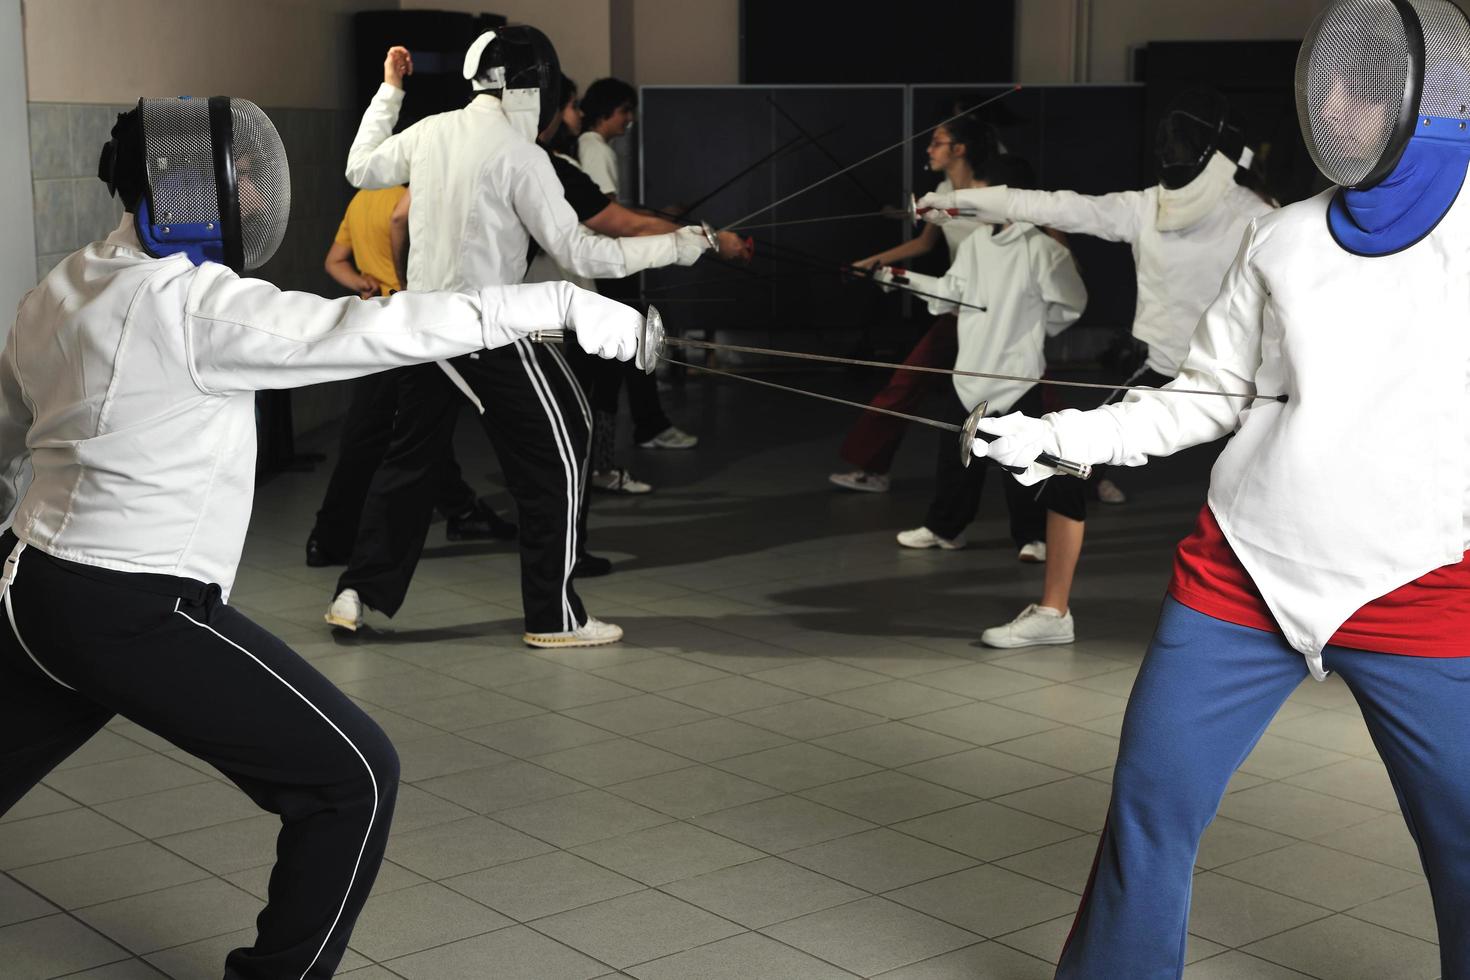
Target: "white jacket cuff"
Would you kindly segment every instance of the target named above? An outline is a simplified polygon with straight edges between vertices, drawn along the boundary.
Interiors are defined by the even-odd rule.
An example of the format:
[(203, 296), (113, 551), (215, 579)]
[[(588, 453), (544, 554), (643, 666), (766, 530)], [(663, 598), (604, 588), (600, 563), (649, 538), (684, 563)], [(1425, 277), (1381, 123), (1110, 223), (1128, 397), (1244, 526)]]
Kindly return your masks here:
[(621, 238), (617, 239), (622, 251), (627, 269), (626, 274), (630, 276), (648, 269), (669, 266), (677, 263), (679, 258), (675, 232), (658, 235)]
[(1044, 417), (1053, 427), (1062, 458), (1081, 463), (1138, 466), (1148, 462), (1144, 454), (1129, 450), (1124, 444), (1123, 431), (1117, 416), (1106, 406), (1097, 410), (1087, 411), (1067, 409)]

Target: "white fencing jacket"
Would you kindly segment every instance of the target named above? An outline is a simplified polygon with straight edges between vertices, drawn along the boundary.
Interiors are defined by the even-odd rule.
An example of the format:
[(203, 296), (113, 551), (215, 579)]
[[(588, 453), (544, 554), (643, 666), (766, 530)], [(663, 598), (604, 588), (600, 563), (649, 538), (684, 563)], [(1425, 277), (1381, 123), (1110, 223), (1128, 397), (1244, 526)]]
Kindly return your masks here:
[(1459, 562), (1470, 543), (1470, 418), (1467, 414), (1467, 366), (1470, 362), (1470, 194), (1463, 194), (1429, 237), (1403, 252), (1373, 259), (1351, 255), (1332, 241), (1325, 218), (1333, 190), (1253, 220), (1219, 294), (1199, 325), (1178, 379), (1168, 386), (1290, 396), (1287, 403), (1140, 392), (1100, 410), (1049, 415), (1064, 458), (1131, 465), (1235, 432), (1213, 468), (1207, 501), (1220, 526), (1293, 647), (1305, 655), (1315, 676), (1323, 677), (1320, 652), (1340, 626), (1361, 606), (1437, 568)]
[(1018, 220), (1131, 245), (1136, 267), (1137, 299), (1132, 335), (1149, 346), (1148, 367), (1166, 376), (1176, 377), (1201, 314), (1216, 294), (1250, 220), (1271, 211), (1272, 207), (1248, 189), (1233, 184), (1215, 207), (1202, 221), (1182, 231), (1162, 232), (1157, 229), (1159, 186), (1092, 197), (1068, 191), (1052, 192), (1003, 188), (964, 189), (954, 193), (960, 204), (981, 207), (981, 220)]
[(0, 358), (0, 513), (22, 541), (58, 558), (121, 571), (163, 573), (219, 584), (228, 599), (252, 508), (256, 453), (255, 391), (321, 383), (506, 345), (532, 328), (558, 325), (573, 288), (565, 284), (503, 287), (468, 293), (400, 293), (388, 299), (325, 299), (237, 276), (222, 264), (193, 265), (183, 254), (157, 260), (142, 251), (129, 213), (110, 236), (63, 259), (24, 299)]
[(348, 157), (346, 179), (359, 188), (377, 188), (412, 182), (413, 203), (409, 219), (411, 242), (407, 287), (412, 290), (474, 290), (485, 286), (519, 283), (525, 276), (531, 236), (565, 268), (591, 278), (621, 278), (651, 267), (674, 264), (678, 258), (674, 234), (617, 239), (598, 235), (580, 225), (543, 150), (513, 128), (497, 97), (479, 94), (464, 108), (431, 116), (392, 136), (404, 94), (402, 89), (383, 83), (366, 111)]
[[(936, 315), (953, 312), (958, 314), (958, 350), (955, 369), (1038, 378), (1045, 372), (1044, 342), (1047, 336), (1059, 333), (1081, 316), (1088, 296), (1069, 250), (1034, 225), (1017, 221), (991, 235), (989, 225), (964, 238), (946, 275), (938, 278), (908, 273), (916, 289), (949, 299), (930, 299), (929, 310)], [(960, 401), (972, 412), (982, 399), (988, 401), (991, 415), (1008, 411), (1035, 383), (956, 376), (951, 378)]]

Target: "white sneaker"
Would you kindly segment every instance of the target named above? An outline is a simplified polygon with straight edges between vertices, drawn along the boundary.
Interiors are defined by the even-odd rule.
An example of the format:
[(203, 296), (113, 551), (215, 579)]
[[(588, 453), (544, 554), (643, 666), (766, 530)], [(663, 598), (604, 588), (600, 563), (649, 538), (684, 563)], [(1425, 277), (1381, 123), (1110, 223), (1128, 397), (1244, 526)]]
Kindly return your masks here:
[(1096, 491), (1098, 498), (1101, 503), (1112, 505), (1118, 505), (1126, 503), (1128, 498), (1124, 491), (1109, 479), (1103, 478), (1096, 485)]
[(926, 527), (922, 527), (901, 532), (897, 536), (897, 540), (900, 545), (907, 548), (918, 549), (938, 548), (944, 550), (957, 550), (965, 547), (966, 541), (963, 532), (951, 540), (942, 538), (936, 535)]
[(846, 473), (834, 473), (829, 475), (829, 481), (836, 486), (855, 491), (873, 493), (883, 493), (888, 491), (890, 486), (890, 478), (887, 474), (875, 473), (859, 470)]
[(1074, 641), (1074, 620), (1070, 612), (1063, 613), (1051, 608), (1031, 603), (1010, 623), (985, 630), (981, 635), (981, 642), (987, 646), (998, 648), (1015, 648), (1027, 646), (1070, 643)]
[(1024, 563), (1045, 563), (1047, 555), (1047, 548), (1044, 541), (1032, 541), (1022, 546), (1018, 553), (1018, 560)]
[(594, 471), (588, 479), (592, 488), (603, 492), (627, 495), (638, 495), (650, 493), (653, 489), (651, 485), (636, 479), (626, 469), (616, 468), (605, 471)]
[(522, 640), (529, 646), (541, 648), (564, 648), (598, 646), (618, 642), (623, 636), (623, 630), (619, 626), (601, 621), (589, 616), (586, 623), (574, 630), (548, 633), (525, 633)]
[(651, 439), (639, 443), (640, 447), (654, 449), (686, 450), (695, 447), (699, 441), (698, 437), (683, 431), (671, 425)]
[(362, 624), (363, 615), (362, 611), (363, 607), (358, 593), (353, 589), (345, 589), (335, 597), (324, 617), (325, 621), (333, 626), (352, 631), (358, 630)]

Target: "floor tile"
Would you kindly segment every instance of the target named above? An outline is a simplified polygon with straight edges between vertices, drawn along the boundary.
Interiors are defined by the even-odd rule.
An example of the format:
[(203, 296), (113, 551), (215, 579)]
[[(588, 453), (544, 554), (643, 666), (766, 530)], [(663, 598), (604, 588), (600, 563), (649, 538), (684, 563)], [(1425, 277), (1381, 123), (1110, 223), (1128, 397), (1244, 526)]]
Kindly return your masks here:
[(1227, 878), (1210, 871), (1194, 876), (1189, 932), (1229, 947), (1238, 947), (1330, 915), (1329, 909), (1295, 900), (1253, 885)]
[(1068, 684), (1056, 684), (1049, 686), (991, 699), (991, 703), (1034, 714), (1068, 724), (1076, 724), (1124, 711), (1127, 698)]
[(525, 762), (513, 762), (484, 769), (475, 769), (423, 781), (418, 786), (427, 793), (476, 812), (489, 813), (583, 791), (587, 788), (586, 784), (533, 763)]
[(889, 680), (882, 683), (827, 695), (830, 700), (892, 720), (898, 720), (949, 708), (968, 703), (970, 699), (953, 693), (905, 680)]
[(183, 858), (219, 875), (254, 867), (274, 860), (281, 821), (279, 817), (268, 813), (242, 820), (160, 838), (156, 842)]
[(770, 980), (853, 980), (854, 975), (764, 936), (746, 933), (631, 968), (629, 972), (640, 980)]
[(645, 733), (637, 736), (638, 740), (696, 761), (711, 763), (788, 744), (791, 740), (782, 735), (726, 718), (713, 718), (709, 720)]
[(94, 805), (202, 782), (209, 777), (190, 767), (183, 765), (164, 756), (151, 753), (144, 755), (54, 772), (45, 778), (48, 785), (83, 804)]
[(994, 862), (997, 866), (1081, 895), (1090, 876), (1098, 850), (1098, 838), (1091, 834), (1009, 856)]
[(56, 914), (60, 909), (10, 876), (0, 874), (0, 926), (5, 926), (20, 922)]
[(559, 714), (545, 713), (535, 716), (463, 730), (457, 735), (501, 752), (523, 759), (616, 737), (613, 733)]
[(89, 907), (76, 913), (78, 918), (134, 953), (148, 953), (235, 931), (251, 925), (264, 903), (243, 891), (218, 879), (210, 878)]
[(1051, 980), (1055, 972), (1054, 965), (993, 942), (985, 942), (949, 953), (906, 967), (879, 975), (882, 980)]
[(686, 823), (671, 823), (576, 847), (573, 851), (580, 856), (650, 886), (655, 886), (759, 859), (763, 853), (745, 845)]
[(0, 928), (0, 962), (4, 964), (6, 980), (44, 980), (128, 958), (129, 952), (67, 915), (52, 915)]
[(973, 866), (976, 862), (974, 858), (881, 827), (875, 830), (788, 852), (783, 855), (786, 860), (872, 893), (881, 893)]
[(995, 802), (1088, 832), (1101, 831), (1107, 812), (1111, 793), (1110, 787), (1082, 777), (1076, 777), (999, 797)]
[(1399, 804), (1386, 770), (1380, 760), (1352, 759), (1290, 776), (1285, 781), (1296, 786), (1388, 811), (1398, 812)]
[(1068, 726), (1008, 741), (997, 743), (991, 747), (997, 751), (1022, 757), (1042, 764), (1076, 773), (1082, 773), (1114, 765), (1117, 756), (1118, 740), (1113, 738), (1082, 729)]
[(693, 822), (700, 826), (773, 854), (844, 836), (873, 827), (869, 822), (807, 800), (791, 796), (785, 796), (757, 802), (696, 818)]
[(1184, 974), (1185, 980), (1310, 980), (1309, 976), (1280, 966), (1239, 951), (1229, 951), (1187, 967)]
[(510, 697), (552, 710), (560, 710), (633, 696), (640, 693), (637, 689), (587, 674), (576, 672), (524, 682), (503, 688), (500, 692)]
[(487, 768), (510, 761), (510, 756), (453, 734), (444, 734), (401, 743), (395, 746), (400, 760), (401, 777), (404, 782), (413, 783), (466, 770)]
[[(1346, 761), (1362, 762), (1348, 755), (1268, 733), (1264, 735), (1240, 767), (1242, 771), (1273, 780), (1296, 776)], [(1306, 785), (1296, 780), (1290, 780), (1297, 785)]]
[(690, 767), (690, 760), (630, 739), (619, 739), (614, 741), (598, 742), (537, 757), (533, 760), (536, 764), (592, 786), (602, 787), (650, 775)]
[(989, 700), (1052, 686), (1053, 681), (992, 664), (967, 664), (914, 677), (914, 682), (974, 699)]
[(689, 818), (780, 795), (778, 789), (706, 766), (697, 766), (615, 784), (606, 788), (610, 792), (677, 818)]
[(140, 842), (19, 869), (12, 873), (17, 880), (63, 908), (76, 909), (210, 877), (209, 872), (149, 842)]
[(565, 849), (669, 822), (671, 817), (605, 792), (592, 790), (497, 812), (494, 819)]
[(991, 861), (1078, 837), (1078, 829), (988, 802), (979, 802), (895, 824), (894, 830), (985, 861)]
[(1299, 842), (1272, 852), (1216, 868), (1218, 874), (1260, 886), (1279, 893), (1338, 911), (1343, 911), (1409, 888), (1422, 881), (1422, 876), (1309, 843)]
[(741, 676), (736, 676), (700, 683), (663, 692), (664, 696), (716, 714), (729, 715), (800, 699), (802, 695), (794, 691)]
[(805, 740), (857, 729), (882, 722), (884, 717), (820, 699), (809, 698), (739, 713), (734, 716), (736, 720), (773, 731), (791, 738)]
[(909, 724), (978, 745), (988, 745), (1059, 727), (1058, 723), (1029, 714), (987, 703), (976, 703), (921, 715), (908, 719)]
[(96, 810), (140, 835), (155, 838), (216, 825), (259, 815), (261, 811), (253, 802), (234, 786), (211, 780), (197, 784), (100, 805)]
[(390, 842), (387, 856), (394, 862), (426, 878), (438, 880), (471, 871), (524, 859), (553, 850), (550, 845), (484, 817), (473, 818), (435, 826), (394, 837)]
[(492, 691), (476, 690), (450, 696), (401, 704), (396, 709), (400, 714), (445, 731), (456, 731), (541, 714), (544, 708)]
[(863, 891), (775, 857), (769, 857), (670, 883), (661, 889), (686, 901), (752, 929), (756, 929), (866, 897)]
[(1317, 835), (1347, 828), (1382, 814), (1379, 810), (1283, 783), (1269, 783), (1226, 796), (1220, 808), (1220, 814), (1235, 820), (1291, 836)]
[(1202, 868), (1210, 869), (1282, 848), (1294, 842), (1292, 838), (1222, 817), (1216, 817), (1206, 829), (1196, 859), (1196, 864)]
[(888, 893), (887, 898), (988, 938), (1001, 935), (1074, 912), (1077, 906), (1077, 895), (992, 865), (973, 868), (933, 879)]
[(991, 798), (1069, 778), (1067, 771), (1038, 763), (993, 748), (973, 748), (968, 750), (904, 767), (903, 771), (912, 776), (982, 798)]
[(1398, 815), (1385, 815), (1346, 828), (1327, 831), (1314, 837), (1314, 841), (1330, 848), (1391, 865), (1405, 871), (1422, 872), (1422, 866), (1418, 849), (1409, 833), (1402, 817)]
[(8, 870), (95, 851), (137, 841), (137, 835), (91, 810), (77, 809), (39, 816), (0, 825), (0, 870)]
[(785, 791), (792, 792), (874, 772), (876, 766), (830, 750), (806, 743), (795, 743), (717, 762), (718, 768)]
[(1292, 969), (1338, 980), (1414, 980), (1437, 977), (1440, 969), (1439, 950), (1433, 944), (1345, 916), (1334, 917), (1302, 926), (1250, 945), (1243, 951)]
[(998, 666), (1052, 680), (1064, 682), (1082, 679), (1122, 669), (1125, 665), (1116, 661), (1081, 653), (1063, 646), (1032, 648), (1019, 655), (998, 658), (993, 662)]
[(761, 930), (768, 935), (861, 976), (870, 976), (921, 961), (974, 943), (977, 937), (973, 934), (884, 899), (874, 897), (801, 917)]
[(1354, 908), (1348, 913), (1353, 917), (1431, 942), (1438, 942), (1438, 934), (1431, 896), (1427, 884), (1421, 884), (1396, 894), (1390, 895)]
[(889, 679), (887, 675), (880, 673), (826, 660), (814, 660), (800, 664), (761, 671), (746, 675), (752, 679), (791, 689), (812, 696), (823, 696), (852, 689), (882, 683)]
[(4, 814), (0, 814), (0, 824), (36, 817), (78, 808), (79, 804), (43, 784), (37, 784), (8, 810)]
[(624, 736), (632, 736), (712, 719), (716, 717), (707, 712), (685, 704), (652, 694), (647, 694), (565, 710), (565, 714), (573, 718)]
[(490, 969), (497, 980), (588, 980), (605, 975), (607, 966), (521, 925), (507, 928), (388, 961), (388, 965), (394, 973), (410, 980), (483, 980)]
[(642, 890), (644, 885), (564, 851), (555, 852), (446, 879), (444, 885), (516, 920), (523, 922)]
[(657, 691), (720, 679), (729, 676), (726, 672), (671, 656), (657, 656), (630, 663), (604, 668), (594, 671), (597, 676), (644, 691)]
[(688, 950), (743, 932), (741, 927), (670, 896), (651, 891), (644, 891), (538, 920), (535, 925), (536, 930), (619, 969)]
[(898, 772), (887, 771), (854, 778), (804, 791), (801, 796), (879, 824), (895, 823), (940, 810), (954, 808), (974, 801), (972, 797)]
[(813, 744), (886, 768), (896, 768), (938, 757), (964, 751), (972, 747), (968, 743), (899, 722), (891, 722), (815, 739)]
[(379, 963), (394, 958), (493, 931), (512, 924), (510, 919), (437, 883), (428, 883), (412, 888), (395, 891), (369, 899), (353, 932), (352, 946)]

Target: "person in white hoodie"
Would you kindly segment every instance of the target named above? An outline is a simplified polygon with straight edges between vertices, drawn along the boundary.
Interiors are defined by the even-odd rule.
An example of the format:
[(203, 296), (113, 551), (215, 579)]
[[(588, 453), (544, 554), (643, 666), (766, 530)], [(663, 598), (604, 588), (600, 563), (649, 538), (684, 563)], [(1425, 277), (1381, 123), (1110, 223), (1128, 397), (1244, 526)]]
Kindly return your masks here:
[[(914, 287), (936, 298), (928, 302), (931, 314), (957, 314), (957, 352), (952, 366), (959, 370), (1038, 378), (1045, 372), (1044, 341), (1073, 323), (1085, 309), (1087, 294), (1070, 251), (1041, 229), (1023, 221), (985, 226), (964, 238), (943, 278), (904, 272)], [(1058, 601), (1070, 628), (1066, 599), (1081, 549), (1085, 502), (1082, 480), (1059, 476), (1032, 490), (1006, 480), (1012, 535), (1018, 550), (1044, 538), (1047, 542), (1047, 600)], [(935, 492), (922, 526), (901, 532), (896, 538), (902, 547), (956, 549), (965, 546), (964, 529), (975, 518), (988, 467), (963, 465), (948, 437), (939, 440)], [(943, 399), (940, 419), (960, 423), (984, 401), (992, 415), (1015, 409), (1039, 411), (1042, 391), (1034, 382), (1005, 381), (956, 375)], [(977, 185), (1033, 186), (1031, 166), (1016, 156), (998, 155), (980, 164)], [(894, 270), (886, 265), (874, 277), (881, 282), (893, 280)]]
[[(1059, 966), (1059, 978), (1178, 977), (1183, 968), (1190, 889), (1198, 846), (1232, 775), (1300, 681), (1338, 671), (1358, 703), (1423, 861), (1438, 927), (1443, 978), (1470, 978), (1470, 645), (1470, 396), (1470, 195), (1464, 192), (1470, 149), (1470, 21), (1448, 0), (1335, 0), (1312, 25), (1298, 63), (1298, 116), (1318, 168), (1338, 187), (1251, 221), (1228, 274), (1190, 342), (1176, 383), (1091, 411), (985, 421), (973, 451), (1025, 470), (1024, 483), (1046, 476), (1036, 454), (1049, 451), (1079, 462), (1130, 465), (1234, 433), (1217, 460), (1195, 532), (1178, 548), (1174, 579), (1129, 701), (1097, 863)], [(1304, 827), (1302, 834), (1332, 843), (1322, 828)], [(1215, 396), (1170, 392), (1175, 387), (1216, 392)]]
[[(1122, 384), (1159, 385), (1176, 376), (1199, 316), (1216, 293), (1249, 221), (1273, 208), (1268, 199), (1238, 182), (1251, 179), (1243, 168), (1251, 161), (1241, 130), (1231, 123), (1228, 101), (1213, 90), (1189, 90), (1178, 96), (1158, 127), (1155, 151), (1161, 182), (1145, 189), (1096, 195), (991, 187), (985, 190), (936, 192), (920, 199), (925, 219), (938, 224), (951, 220), (946, 210), (961, 206), (976, 209), (979, 221), (1022, 220), (1071, 234), (1082, 234), (1131, 245), (1136, 270), (1137, 304), (1130, 333), (1148, 351), (1144, 362)], [(1104, 503), (1121, 503), (1127, 498), (1109, 479), (1098, 478), (1097, 491)]]
[(289, 211), (289, 170), (276, 129), (253, 103), (220, 98), (147, 100), (120, 116), (99, 165), (100, 176), (123, 200), (126, 212), (113, 233), (63, 259), (23, 300), (0, 357), (0, 551), (6, 556), (0, 580), (0, 815), (118, 714), (211, 765), (281, 821), (267, 903), (256, 920), (257, 933), (224, 960), (225, 980), (323, 980), (333, 975), (381, 863), (398, 788), (398, 758), (376, 722), (284, 643), (228, 604), (252, 511), (256, 453), (255, 392), (336, 381), (513, 343), (531, 331), (564, 324), (581, 343), (620, 359), (633, 356), (642, 322), (634, 311), (563, 282), (330, 300), (236, 274), (263, 264), (280, 244)]

